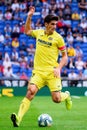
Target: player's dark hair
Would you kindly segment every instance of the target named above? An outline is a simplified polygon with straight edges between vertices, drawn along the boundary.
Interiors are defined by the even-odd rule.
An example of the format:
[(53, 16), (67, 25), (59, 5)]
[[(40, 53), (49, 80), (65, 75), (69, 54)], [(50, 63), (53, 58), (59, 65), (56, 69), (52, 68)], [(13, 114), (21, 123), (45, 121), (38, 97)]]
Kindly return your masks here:
[(49, 23), (53, 20), (58, 21), (58, 17), (54, 15), (49, 14), (49, 15), (46, 16), (44, 20), (44, 23)]

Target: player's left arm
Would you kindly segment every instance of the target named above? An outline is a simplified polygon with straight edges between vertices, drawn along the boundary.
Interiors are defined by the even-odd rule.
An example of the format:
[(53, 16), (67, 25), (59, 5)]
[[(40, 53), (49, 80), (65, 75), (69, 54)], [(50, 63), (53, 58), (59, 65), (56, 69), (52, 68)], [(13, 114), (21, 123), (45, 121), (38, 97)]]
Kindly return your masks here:
[(60, 73), (63, 67), (67, 64), (68, 60), (67, 52), (66, 48), (65, 43), (62, 37), (60, 35), (58, 42), (57, 46), (58, 44), (58, 49), (59, 49), (62, 55), (61, 62), (60, 60), (59, 66), (54, 69), (54, 76), (56, 77), (60, 77)]
[(61, 35), (58, 43), (58, 48), (60, 51), (62, 55), (61, 61), (60, 61), (59, 65), (60, 71), (63, 67), (64, 66), (67, 64), (68, 60), (67, 52), (66, 47), (64, 40), (62, 36)]
[(66, 64), (67, 64), (68, 60), (67, 52), (65, 51), (63, 52), (62, 53), (62, 58), (59, 64), (60, 71)]
[(54, 76), (56, 77), (60, 77), (60, 73), (63, 67), (67, 64), (68, 60), (67, 52), (66, 51), (62, 51), (64, 52), (60, 52), (62, 53), (62, 57), (58, 67), (57, 66), (54, 70)]

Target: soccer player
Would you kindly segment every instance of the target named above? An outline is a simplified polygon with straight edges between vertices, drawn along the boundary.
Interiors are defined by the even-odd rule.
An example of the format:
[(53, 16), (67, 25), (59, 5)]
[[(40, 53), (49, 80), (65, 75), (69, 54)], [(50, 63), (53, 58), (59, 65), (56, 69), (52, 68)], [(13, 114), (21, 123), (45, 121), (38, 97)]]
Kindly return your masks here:
[[(72, 105), (70, 94), (68, 91), (64, 92), (61, 92), (62, 87), (61, 84), (60, 72), (63, 66), (65, 66), (67, 63), (68, 58), (67, 56), (66, 47), (63, 38), (55, 31), (57, 22), (58, 21), (58, 17), (53, 15), (47, 15), (44, 20), (45, 29), (33, 30), (32, 31), (31, 25), (31, 21), (33, 13), (34, 15), (35, 9), (34, 7), (31, 7), (28, 13), (28, 15), (25, 26), (25, 34), (36, 38), (36, 49), (34, 61), (34, 68), (32, 74), (32, 76), (28, 85), (28, 87), (26, 95), (22, 101), (17, 115), (14, 113), (11, 114), (11, 118), (14, 127), (18, 127), (20, 125), (20, 121), (21, 123), (23, 117), (30, 107), (31, 100), (32, 100), (38, 91), (40, 89), (44, 86), (46, 85), (48, 86), (51, 93), (52, 99), (55, 103), (59, 103), (63, 101), (65, 101), (66, 108), (69, 110), (71, 109)], [(60, 63), (57, 62), (59, 51), (61, 51), (62, 55), (62, 57)]]

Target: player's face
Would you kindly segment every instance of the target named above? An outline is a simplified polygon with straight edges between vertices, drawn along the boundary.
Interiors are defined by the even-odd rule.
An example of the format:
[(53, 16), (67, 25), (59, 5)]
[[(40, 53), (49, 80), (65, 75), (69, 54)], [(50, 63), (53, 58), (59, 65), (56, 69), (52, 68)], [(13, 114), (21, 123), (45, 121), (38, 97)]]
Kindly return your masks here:
[(56, 28), (57, 23), (58, 22), (54, 20), (49, 23), (47, 23), (45, 24), (46, 30), (49, 34), (52, 34)]

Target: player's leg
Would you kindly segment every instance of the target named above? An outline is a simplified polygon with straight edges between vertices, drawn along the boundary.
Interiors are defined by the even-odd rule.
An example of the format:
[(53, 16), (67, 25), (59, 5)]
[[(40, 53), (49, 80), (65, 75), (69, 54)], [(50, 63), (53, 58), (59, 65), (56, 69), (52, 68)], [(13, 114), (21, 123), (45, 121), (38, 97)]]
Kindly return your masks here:
[(65, 103), (67, 110), (70, 110), (72, 107), (72, 101), (70, 95), (71, 94), (67, 91), (63, 92), (58, 91), (58, 93), (56, 90), (55, 92), (51, 92), (52, 98), (54, 102), (59, 103), (63, 101), (65, 101)]
[(23, 117), (28, 110), (30, 106), (31, 101), (34, 97), (38, 90), (37, 86), (33, 84), (29, 84), (29, 86), (27, 91), (26, 98), (25, 96), (21, 103), (19, 109), (18, 114), (17, 116), (14, 112), (13, 114), (12, 112), (11, 119), (13, 123), (13, 124), (14, 127), (18, 127)]
[(33, 73), (30, 81), (30, 85), (29, 83), (28, 88), (26, 96), (22, 101), (19, 108), (18, 114), (17, 116), (14, 112), (11, 116), (11, 119), (13, 123), (14, 127), (20, 126), (19, 125), (24, 115), (28, 110), (30, 106), (31, 100), (32, 100), (39, 89), (44, 86), (44, 82), (43, 77), (40, 76), (42, 75), (35, 73), (34, 74)]
[(31, 101), (34, 97), (38, 90), (37, 86), (33, 84), (30, 84), (28, 87), (27, 93), (25, 98), (22, 100), (18, 113), (19, 123), (20, 123), (24, 115), (28, 110), (30, 106)]
[(60, 78), (52, 77), (52, 78), (48, 80), (48, 85), (51, 92), (52, 98), (54, 102), (59, 103), (63, 101), (65, 101), (66, 107), (69, 111), (70, 110), (72, 106), (72, 102), (71, 99), (70, 94), (67, 90), (66, 92), (61, 92), (62, 87), (61, 83), (61, 79)]

